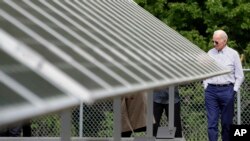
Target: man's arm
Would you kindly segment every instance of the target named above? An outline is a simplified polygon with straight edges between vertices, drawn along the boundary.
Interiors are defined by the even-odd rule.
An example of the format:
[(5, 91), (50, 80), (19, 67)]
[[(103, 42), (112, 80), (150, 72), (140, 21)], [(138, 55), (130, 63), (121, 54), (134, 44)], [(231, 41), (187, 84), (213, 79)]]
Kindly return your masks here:
[(243, 82), (244, 78), (244, 74), (242, 66), (238, 52), (235, 57), (235, 64), (234, 62), (235, 68), (234, 67), (235, 71), (235, 78), (234, 91), (238, 92), (238, 91), (240, 87)]

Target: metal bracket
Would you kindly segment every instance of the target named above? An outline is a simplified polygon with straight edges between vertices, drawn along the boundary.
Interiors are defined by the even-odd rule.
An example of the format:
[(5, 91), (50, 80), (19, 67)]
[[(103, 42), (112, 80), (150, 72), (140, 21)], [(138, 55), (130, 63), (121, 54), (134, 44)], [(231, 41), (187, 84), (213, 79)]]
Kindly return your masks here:
[(171, 128), (167, 127), (159, 127), (158, 130), (157, 134), (157, 138), (162, 139), (166, 139), (166, 138), (170, 139), (175, 138), (175, 136), (176, 128), (174, 127)]

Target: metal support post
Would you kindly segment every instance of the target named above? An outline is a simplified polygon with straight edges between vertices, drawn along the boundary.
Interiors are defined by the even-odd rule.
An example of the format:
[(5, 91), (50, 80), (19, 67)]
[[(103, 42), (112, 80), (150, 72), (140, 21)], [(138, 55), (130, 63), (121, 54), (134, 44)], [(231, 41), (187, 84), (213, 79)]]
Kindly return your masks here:
[(114, 137), (114, 141), (120, 141), (121, 139), (121, 97), (115, 97), (114, 100), (113, 104), (114, 116), (114, 121), (113, 130), (114, 134), (112, 135), (114, 135), (113, 139)]
[(80, 106), (79, 113), (80, 111), (79, 120), (79, 137), (83, 137), (83, 103), (81, 103)]
[(237, 94), (237, 124), (240, 125), (241, 123), (241, 95), (240, 90)]
[(61, 141), (70, 141), (71, 139), (70, 140), (71, 134), (71, 129), (70, 131), (71, 127), (71, 109), (67, 109), (67, 110), (61, 112), (61, 132), (60, 130), (61, 137)]

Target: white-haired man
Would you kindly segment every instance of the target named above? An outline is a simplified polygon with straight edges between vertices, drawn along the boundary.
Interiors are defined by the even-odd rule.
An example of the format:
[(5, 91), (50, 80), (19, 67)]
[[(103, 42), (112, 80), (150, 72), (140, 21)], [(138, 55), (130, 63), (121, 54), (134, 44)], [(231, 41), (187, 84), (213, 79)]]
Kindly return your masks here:
[(221, 30), (216, 30), (213, 35), (213, 43), (214, 47), (208, 51), (208, 55), (215, 59), (219, 63), (232, 71), (228, 74), (222, 75), (210, 78), (203, 81), (204, 86), (205, 90), (205, 104), (207, 113), (208, 129), (208, 133), (209, 141), (218, 141), (218, 125), (219, 117), (221, 118), (222, 136), (222, 141), (229, 141), (229, 134), (230, 126), (233, 122), (234, 110), (234, 99), (235, 95), (239, 89), (244, 79), (243, 71), (240, 59), (238, 52), (231, 48), (227, 46), (228, 37), (225, 31)]

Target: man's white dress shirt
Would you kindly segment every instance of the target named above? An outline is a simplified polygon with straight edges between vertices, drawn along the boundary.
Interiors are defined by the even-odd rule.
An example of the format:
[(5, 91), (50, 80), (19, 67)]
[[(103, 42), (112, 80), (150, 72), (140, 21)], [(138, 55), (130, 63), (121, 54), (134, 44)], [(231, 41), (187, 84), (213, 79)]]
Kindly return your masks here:
[(232, 71), (228, 74), (217, 76), (210, 78), (207, 79), (203, 81), (204, 86), (205, 90), (208, 84), (226, 84), (233, 83), (234, 85), (234, 91), (238, 91), (244, 79), (244, 75), (243, 71), (242, 66), (238, 52), (233, 49), (226, 46), (220, 51), (219, 51), (214, 48), (210, 50), (209, 49), (208, 55), (215, 59), (215, 61), (222, 65), (223, 66), (231, 70)]

